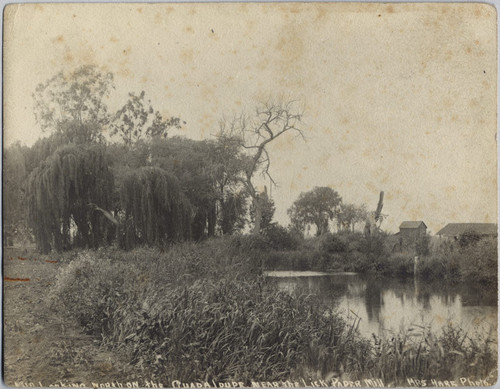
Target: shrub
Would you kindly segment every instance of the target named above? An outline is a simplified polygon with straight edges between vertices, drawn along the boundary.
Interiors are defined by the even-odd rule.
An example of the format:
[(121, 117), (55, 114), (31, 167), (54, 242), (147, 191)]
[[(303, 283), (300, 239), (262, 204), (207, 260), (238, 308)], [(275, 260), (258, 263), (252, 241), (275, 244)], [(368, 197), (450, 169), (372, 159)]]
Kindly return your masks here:
[(460, 271), (463, 278), (471, 281), (497, 283), (498, 265), (498, 256), (497, 239), (483, 239), (473, 244), (471, 244), (462, 249), (458, 256), (458, 261), (460, 265)]
[(395, 275), (400, 276), (405, 276), (412, 275), (414, 271), (414, 256), (407, 254), (395, 253), (387, 257), (386, 264), (385, 274)]
[(247, 253), (253, 251), (259, 250), (261, 251), (270, 249), (270, 244), (269, 240), (265, 235), (261, 234), (256, 234), (242, 235), (236, 234), (231, 236), (230, 247), (235, 251), (239, 253)]
[(345, 234), (334, 234), (328, 233), (321, 236), (321, 250), (328, 253), (342, 253), (347, 252), (349, 246), (347, 238)]
[(391, 253), (385, 245), (386, 235), (381, 233), (379, 234), (374, 234), (365, 238), (360, 241), (360, 251), (366, 254), (370, 258), (375, 259), (384, 256), (388, 255)]
[(298, 248), (302, 240), (301, 236), (285, 228), (276, 223), (273, 223), (263, 230), (263, 235), (267, 240), (268, 244), (268, 248), (275, 250), (292, 250)]
[(449, 258), (436, 255), (431, 255), (431, 256), (419, 258), (417, 268), (417, 273), (422, 277), (427, 280), (444, 279), (449, 277), (448, 270), (447, 272)]
[(123, 291), (123, 287), (132, 283), (142, 284), (140, 281), (141, 275), (131, 263), (126, 267), (117, 262), (101, 258), (97, 260), (91, 252), (84, 252), (58, 273), (55, 284), (49, 296), (54, 307), (62, 309), (72, 317), (76, 319), (86, 332), (98, 335), (107, 330), (109, 323), (110, 312), (115, 306), (115, 299), (120, 299), (121, 295), (119, 291)]
[(481, 235), (474, 231), (467, 231), (465, 232), (459, 236), (458, 242), (461, 248), (466, 248), (472, 245), (473, 246), (474, 245), (482, 239)]
[(426, 234), (418, 239), (416, 243), (416, 254), (420, 256), (426, 256), (430, 254), (430, 236)]
[(352, 271), (362, 273), (369, 273), (374, 271), (375, 267), (373, 262), (369, 262), (367, 258), (366, 254), (356, 250), (349, 253), (349, 261), (346, 267), (346, 271)]

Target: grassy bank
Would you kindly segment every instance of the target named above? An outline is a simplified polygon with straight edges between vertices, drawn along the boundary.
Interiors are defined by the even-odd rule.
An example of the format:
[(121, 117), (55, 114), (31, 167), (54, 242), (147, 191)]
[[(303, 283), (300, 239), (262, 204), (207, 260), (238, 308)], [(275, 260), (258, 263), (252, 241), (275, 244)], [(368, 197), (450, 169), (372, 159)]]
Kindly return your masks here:
[[(383, 233), (366, 238), (362, 233), (329, 233), (319, 237), (306, 239), (285, 231), (278, 234), (272, 231), (257, 237), (245, 237), (246, 245), (259, 253), (264, 268), (270, 270), (302, 270), (354, 272), (399, 277), (414, 276), (414, 265), (415, 251), (399, 252), (397, 237), (384, 234)], [(469, 281), (491, 284), (493, 288), (497, 282), (497, 261), (498, 255), (496, 238), (485, 238), (462, 246), (456, 242), (447, 242), (425, 249), (423, 253), (419, 253), (419, 260), (417, 268), (418, 275), (428, 280)]]
[(216, 239), (197, 244), (189, 243), (175, 246), (164, 252), (150, 249), (138, 249), (131, 252), (124, 252), (111, 249), (83, 253), (71, 258), (59, 273), (49, 296), (53, 307), (76, 320), (87, 333), (98, 336), (102, 344), (128, 361), (128, 370), (136, 376), (168, 382), (173, 380), (190, 381), (242, 381), (249, 385), (250, 380), (277, 381), (296, 378), (353, 380), (370, 377), (383, 378), (385, 382), (408, 386), (406, 378), (451, 380), (464, 376), (483, 379), (496, 373), (496, 355), (493, 351), (488, 337), (473, 338), (458, 328), (445, 326), (442, 334), (434, 335), (424, 329), (410, 328), (386, 338), (364, 339), (356, 330), (356, 322), (349, 321), (336, 312), (326, 308), (313, 296), (295, 296), (276, 290), (259, 275), (263, 250), (247, 237), (234, 238)]

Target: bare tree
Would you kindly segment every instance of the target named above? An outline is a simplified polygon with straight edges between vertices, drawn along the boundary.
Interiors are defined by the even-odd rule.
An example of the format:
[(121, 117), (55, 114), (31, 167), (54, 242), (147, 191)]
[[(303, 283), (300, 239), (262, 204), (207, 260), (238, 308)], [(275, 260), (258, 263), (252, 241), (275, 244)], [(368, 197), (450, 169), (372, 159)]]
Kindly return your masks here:
[(254, 180), (257, 174), (269, 178), (272, 186), (276, 184), (270, 172), (271, 160), (267, 146), (285, 133), (292, 133), (303, 138), (303, 133), (301, 127), (303, 114), (297, 101), (279, 102), (268, 102), (257, 106), (253, 116), (242, 114), (229, 121), (225, 119), (221, 120), (220, 131), (217, 137), (234, 139), (242, 150), (242, 161), (243, 165), (242, 174), (235, 178), (242, 183), (252, 200), (255, 211), (255, 221), (253, 232), (258, 234), (261, 229), (263, 202), (263, 196), (256, 188)]

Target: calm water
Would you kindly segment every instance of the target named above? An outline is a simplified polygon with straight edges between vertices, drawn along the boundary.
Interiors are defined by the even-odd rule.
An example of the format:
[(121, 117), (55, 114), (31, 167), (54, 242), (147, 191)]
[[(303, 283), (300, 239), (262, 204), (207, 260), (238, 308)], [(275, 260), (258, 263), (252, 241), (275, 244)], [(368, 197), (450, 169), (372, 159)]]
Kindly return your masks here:
[(407, 328), (413, 324), (429, 326), (435, 333), (450, 320), (454, 324), (458, 324), (472, 335), (477, 331), (485, 335), (491, 330), (493, 339), (497, 339), (497, 290), (486, 290), (475, 284), (448, 285), (444, 283), (429, 283), (411, 278), (404, 280), (399, 280), (384, 278), (372, 278), (352, 273), (329, 274), (314, 272), (294, 272), (274, 271), (267, 273), (269, 282), (276, 282), (280, 289), (299, 294), (304, 293), (317, 295), (327, 303), (337, 307), (342, 312), (353, 320), (357, 314), (361, 319), (359, 329), (362, 334), (369, 337), (373, 333), (377, 335), (384, 331), (397, 331), (401, 328)]

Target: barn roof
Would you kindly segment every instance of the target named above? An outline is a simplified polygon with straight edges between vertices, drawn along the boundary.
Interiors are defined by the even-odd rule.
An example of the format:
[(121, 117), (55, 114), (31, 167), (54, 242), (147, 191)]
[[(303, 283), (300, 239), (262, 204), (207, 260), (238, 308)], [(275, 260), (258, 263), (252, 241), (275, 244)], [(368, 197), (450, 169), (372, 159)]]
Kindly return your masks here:
[(403, 221), (400, 226), (399, 228), (402, 229), (415, 229), (419, 228), (422, 223), (427, 229), (427, 227), (423, 221)]
[(493, 223), (449, 223), (436, 234), (440, 235), (453, 237), (458, 236), (466, 232), (475, 232), (481, 235), (497, 235), (497, 224)]

